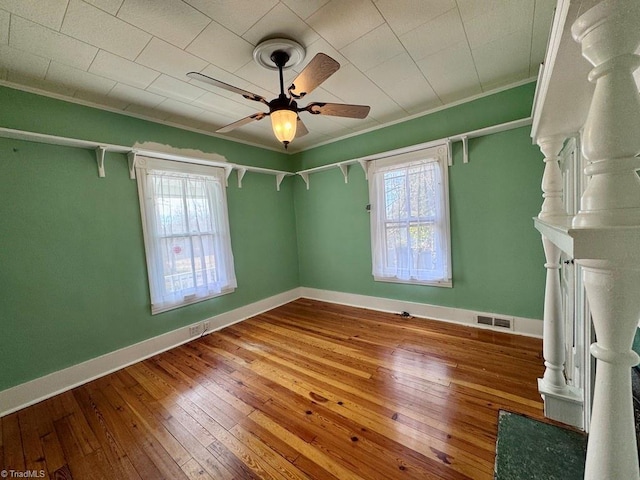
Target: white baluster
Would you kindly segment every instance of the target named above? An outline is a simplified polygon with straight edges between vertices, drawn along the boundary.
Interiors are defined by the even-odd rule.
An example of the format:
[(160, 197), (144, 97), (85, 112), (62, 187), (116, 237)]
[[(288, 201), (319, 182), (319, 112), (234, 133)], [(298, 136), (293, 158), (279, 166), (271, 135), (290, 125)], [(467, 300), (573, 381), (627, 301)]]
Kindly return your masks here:
[(561, 171), (559, 165), (559, 154), (563, 146), (564, 141), (564, 137), (560, 136), (541, 138), (537, 142), (544, 156), (545, 167), (542, 180), (543, 202), (538, 218), (545, 220), (551, 220), (555, 219), (566, 218), (567, 214), (565, 210), (562, 197), (563, 191), (563, 180)]
[(640, 161), (636, 156), (640, 151), (640, 98), (632, 73), (640, 64), (640, 58), (634, 53), (640, 44), (640, 2), (636, 0), (606, 0), (589, 10), (577, 20), (572, 29), (573, 37), (581, 43), (583, 55), (595, 67), (588, 77), (596, 86), (588, 116), (584, 126), (582, 150), (589, 163), (584, 172), (591, 178), (581, 200), (581, 208), (573, 223), (577, 239), (588, 235), (592, 244), (584, 250), (598, 253), (575, 259), (584, 266), (584, 281), (597, 339), (590, 352), (598, 360), (585, 474), (585, 479), (639, 479), (639, 473), (631, 394), (630, 367), (638, 362), (638, 356), (630, 350), (640, 315), (640, 263), (637, 243), (623, 240), (637, 238), (636, 232), (640, 227), (640, 181), (635, 171), (640, 167)]
[(544, 375), (539, 384), (540, 393), (564, 393), (567, 387), (564, 375), (565, 354), (564, 335), (564, 324), (562, 316), (561, 291), (560, 279), (559, 275), (561, 250), (551, 241), (542, 234), (542, 238), (546, 261), (545, 266), (547, 270), (545, 292), (543, 326), (543, 350), (545, 370)]
[[(546, 261), (545, 266), (547, 270), (545, 292), (543, 326), (543, 352), (546, 370), (543, 377), (539, 382), (539, 388), (542, 394), (551, 393), (564, 394), (567, 389), (564, 373), (565, 354), (564, 339), (564, 325), (562, 317), (561, 288), (559, 275), (561, 250), (543, 234), (542, 239)], [(544, 156), (545, 167), (542, 181), (543, 203), (538, 218), (548, 221), (563, 219), (567, 218), (562, 199), (563, 182), (558, 156), (563, 146), (564, 137), (554, 136), (538, 140), (538, 144)], [(545, 398), (545, 408), (549, 399)]]
[(581, 200), (581, 208), (573, 223), (573, 227), (640, 226), (640, 196), (638, 177), (635, 172), (640, 166), (639, 160), (635, 157), (640, 150), (640, 97), (632, 72), (640, 66), (640, 56), (633, 54), (640, 43), (640, 2), (636, 0), (606, 0), (582, 15), (573, 26), (572, 31), (575, 39), (581, 43), (583, 55), (596, 67), (589, 73), (589, 80), (596, 83), (591, 105), (583, 130), (583, 153), (589, 162), (585, 172), (591, 178)]

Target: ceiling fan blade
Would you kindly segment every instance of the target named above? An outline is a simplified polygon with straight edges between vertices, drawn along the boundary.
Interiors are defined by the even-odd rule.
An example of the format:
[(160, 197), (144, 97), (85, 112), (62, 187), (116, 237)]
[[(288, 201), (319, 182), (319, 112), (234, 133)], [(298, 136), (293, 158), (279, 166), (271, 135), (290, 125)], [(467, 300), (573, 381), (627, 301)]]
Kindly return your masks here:
[(208, 76), (197, 72), (190, 72), (186, 74), (189, 78), (204, 82), (218, 87), (241, 95), (247, 99), (257, 101), (268, 105), (268, 101), (263, 97), (257, 94), (244, 90)]
[(288, 90), (290, 94), (295, 98), (301, 98), (308, 94), (328, 78), (340, 68), (340, 64), (332, 58), (323, 53), (318, 53), (307, 65), (302, 71), (294, 80)]
[(216, 130), (216, 133), (226, 133), (251, 122), (260, 120), (269, 115), (263, 112), (259, 112), (252, 115), (246, 117), (237, 121), (220, 128), (220, 129)]
[(298, 117), (297, 121), (295, 138), (298, 138), (308, 134), (309, 132), (307, 128), (300, 118)]
[(302, 109), (314, 114), (318, 114), (351, 118), (364, 119), (368, 114), (370, 110), (370, 106), (331, 103), (313, 102)]

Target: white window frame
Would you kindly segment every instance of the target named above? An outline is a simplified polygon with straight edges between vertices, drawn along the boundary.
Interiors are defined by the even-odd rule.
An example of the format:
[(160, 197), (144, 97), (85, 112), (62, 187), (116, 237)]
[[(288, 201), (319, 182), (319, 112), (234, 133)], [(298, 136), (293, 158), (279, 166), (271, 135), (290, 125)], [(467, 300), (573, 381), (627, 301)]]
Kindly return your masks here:
[[(224, 168), (201, 165), (142, 156), (138, 155), (136, 161), (136, 175), (148, 274), (152, 315), (164, 312), (233, 292), (237, 286), (229, 228), (228, 211), (226, 197), (226, 173)], [(155, 217), (154, 198), (151, 186), (147, 183), (148, 177), (147, 173), (154, 170), (185, 175), (204, 176), (213, 181), (214, 188), (218, 189), (217, 202), (212, 196), (208, 196), (210, 206), (215, 212), (219, 229), (212, 234), (216, 236), (216, 262), (222, 273), (221, 285), (217, 285), (213, 288), (209, 286), (199, 289), (193, 288), (194, 292), (179, 298), (163, 289), (164, 273), (159, 245), (161, 239), (171, 236), (156, 235), (154, 231)], [(200, 235), (188, 231), (183, 237), (189, 238)]]
[[(396, 154), (389, 152), (389, 156), (369, 162), (368, 171), (371, 224), (372, 272), (375, 281), (445, 287), (452, 287), (450, 216), (448, 180), (448, 169), (449, 145), (445, 143), (414, 151)], [(425, 163), (433, 163), (440, 177), (439, 182), (440, 188), (438, 192), (442, 215), (438, 218), (434, 218), (434, 222), (438, 227), (441, 249), (447, 250), (442, 253), (441, 270), (437, 276), (430, 278), (418, 278), (412, 274), (402, 274), (390, 267), (387, 261), (387, 249), (384, 231), (387, 222), (386, 217), (384, 182), (384, 173), (394, 170)], [(411, 223), (413, 219), (407, 218), (407, 222)]]

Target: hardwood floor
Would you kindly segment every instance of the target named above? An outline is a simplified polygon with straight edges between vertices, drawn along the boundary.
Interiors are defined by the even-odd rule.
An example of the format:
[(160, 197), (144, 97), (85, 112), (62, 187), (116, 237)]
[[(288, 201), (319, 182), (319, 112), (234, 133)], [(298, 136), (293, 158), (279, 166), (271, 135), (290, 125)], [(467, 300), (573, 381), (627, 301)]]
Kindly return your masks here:
[(164, 353), (0, 419), (0, 470), (41, 470), (51, 479), (299, 479), (492, 479), (499, 408), (542, 418), (542, 405), (535, 380), (543, 374), (542, 340), (301, 299)]

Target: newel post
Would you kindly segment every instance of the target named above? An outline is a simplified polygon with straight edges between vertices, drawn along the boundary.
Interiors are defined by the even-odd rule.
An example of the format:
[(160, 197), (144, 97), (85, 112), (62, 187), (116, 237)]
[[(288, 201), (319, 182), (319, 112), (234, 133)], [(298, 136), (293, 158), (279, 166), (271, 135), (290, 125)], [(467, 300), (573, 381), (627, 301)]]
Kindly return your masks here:
[(640, 179), (636, 172), (640, 167), (640, 160), (636, 156), (640, 151), (640, 96), (632, 74), (640, 65), (640, 58), (635, 53), (640, 43), (640, 2), (636, 0), (605, 0), (588, 11), (577, 20), (572, 29), (573, 37), (581, 44), (583, 56), (594, 66), (588, 79), (596, 85), (582, 137), (582, 150), (589, 163), (584, 172), (591, 178), (581, 200), (581, 208), (573, 223), (577, 239), (589, 237), (589, 245), (584, 244), (585, 252), (595, 252), (576, 259), (584, 268), (584, 282), (597, 340), (591, 347), (591, 353), (597, 360), (596, 376), (585, 473), (588, 480), (615, 479), (638, 480), (639, 472), (631, 392), (630, 367), (638, 363), (638, 357), (631, 349), (640, 314), (640, 259), (637, 240), (640, 229)]
[[(545, 372), (543, 378), (539, 380), (539, 389), (542, 394), (549, 393), (564, 394), (567, 389), (566, 381), (564, 375), (565, 354), (564, 337), (564, 325), (562, 315), (560, 274), (560, 262), (561, 250), (543, 234), (542, 239), (546, 262), (544, 266), (547, 270), (544, 302), (543, 331), (543, 353), (545, 361)], [(550, 222), (567, 218), (562, 198), (563, 180), (558, 161), (558, 156), (563, 146), (564, 137), (556, 136), (538, 140), (538, 144), (544, 156), (545, 167), (542, 182), (542, 188), (544, 200), (538, 218)]]

